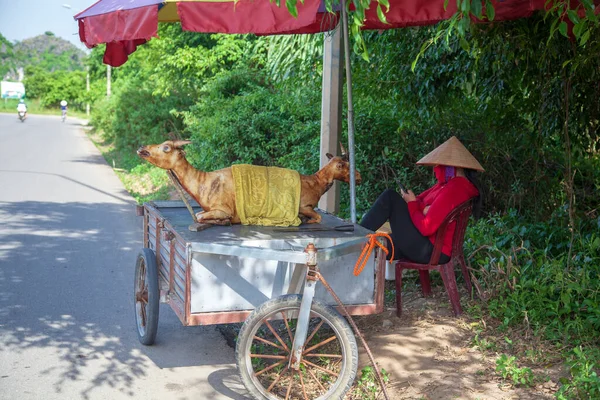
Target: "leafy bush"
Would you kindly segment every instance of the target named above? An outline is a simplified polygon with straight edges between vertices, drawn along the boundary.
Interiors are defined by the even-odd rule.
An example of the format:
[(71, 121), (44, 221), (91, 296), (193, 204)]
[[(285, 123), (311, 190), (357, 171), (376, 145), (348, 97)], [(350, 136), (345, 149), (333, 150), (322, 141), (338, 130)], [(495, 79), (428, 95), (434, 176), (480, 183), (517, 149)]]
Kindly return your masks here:
[[(490, 316), (498, 320), (500, 331), (515, 326), (529, 330), (532, 336), (542, 338), (558, 345), (566, 343), (579, 345), (567, 356), (572, 379), (564, 381), (558, 397), (562, 399), (594, 398), (600, 390), (598, 340), (597, 334), (600, 329), (600, 293), (597, 288), (600, 277), (600, 236), (598, 232), (600, 220), (591, 219), (583, 220), (571, 231), (567, 223), (566, 207), (555, 211), (549, 220), (542, 222), (531, 222), (513, 210), (505, 215), (495, 215), (471, 225), (468, 229), (465, 241), (465, 251), (468, 256), (474, 285)], [(514, 357), (505, 356), (497, 361), (499, 371), (505, 378), (521, 384), (530, 385), (531, 373), (516, 366)]]
[(568, 358), (567, 362), (572, 379), (570, 382), (566, 381), (557, 394), (558, 400), (575, 399), (591, 399), (600, 398), (600, 351), (597, 347), (588, 349), (578, 346), (573, 349)]
[(565, 209), (560, 209), (547, 222), (528, 222), (514, 211), (504, 216), (495, 215), (470, 227), (465, 240), (465, 250), (470, 256), (470, 262), (480, 296), (485, 300), (492, 316), (499, 319), (505, 327), (526, 322), (535, 334), (540, 334), (551, 340), (566, 340), (579, 342), (594, 338), (600, 327), (600, 294), (597, 290), (597, 283), (600, 278), (600, 236), (597, 231), (597, 221), (582, 222), (571, 240), (571, 233), (564, 217)]
[(535, 376), (530, 368), (526, 367), (518, 367), (517, 365), (515, 356), (507, 356), (506, 354), (502, 354), (496, 361), (496, 371), (503, 377), (501, 378), (511, 381), (516, 386), (523, 386), (530, 387), (534, 385), (535, 381)]
[(29, 66), (26, 70), (24, 83), (28, 98), (39, 98), (41, 103), (42, 107), (59, 109), (60, 101), (65, 100), (69, 103), (69, 107), (80, 110), (84, 109), (84, 98), (86, 91), (86, 74), (82, 71), (65, 71), (61, 70), (53, 72), (49, 72), (34, 66)]
[(191, 103), (189, 99), (172, 96), (165, 97), (153, 95), (152, 90), (142, 81), (138, 79), (131, 80), (121, 81), (121, 85), (115, 90), (110, 99), (104, 99), (97, 103), (92, 114), (92, 122), (98, 129), (102, 129), (107, 140), (114, 141), (115, 146), (126, 151), (131, 151), (143, 144), (160, 143), (168, 139), (167, 132), (179, 132), (182, 128), (181, 118), (177, 117), (176, 112), (186, 108)]
[(186, 130), (193, 142), (188, 151), (188, 159), (200, 168), (206, 170), (222, 168), (235, 163), (250, 163), (258, 165), (278, 166), (296, 169), (303, 173), (314, 173), (318, 168), (318, 143), (320, 129), (316, 113), (319, 93), (309, 88), (298, 88), (294, 93), (280, 92), (271, 88), (267, 80), (258, 72), (248, 68), (240, 68), (217, 76), (206, 85), (201, 95), (202, 100), (195, 104), (185, 115)]

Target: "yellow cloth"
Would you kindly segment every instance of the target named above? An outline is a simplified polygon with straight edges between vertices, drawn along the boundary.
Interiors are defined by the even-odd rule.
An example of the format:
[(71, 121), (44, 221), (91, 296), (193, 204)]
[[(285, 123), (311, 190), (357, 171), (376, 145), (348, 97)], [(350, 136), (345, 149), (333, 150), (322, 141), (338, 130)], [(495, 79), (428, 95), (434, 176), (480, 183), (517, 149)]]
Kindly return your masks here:
[(241, 164), (232, 165), (232, 168), (236, 199), (236, 208), (242, 224), (247, 225), (282, 226), (297, 226), (302, 223), (298, 216), (301, 186), (299, 172), (289, 169)]

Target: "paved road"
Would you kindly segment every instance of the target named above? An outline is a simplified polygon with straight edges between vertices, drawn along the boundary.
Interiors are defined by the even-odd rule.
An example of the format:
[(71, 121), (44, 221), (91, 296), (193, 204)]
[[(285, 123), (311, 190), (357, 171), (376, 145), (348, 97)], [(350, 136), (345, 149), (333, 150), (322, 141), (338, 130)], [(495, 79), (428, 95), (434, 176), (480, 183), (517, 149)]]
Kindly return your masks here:
[(213, 327), (183, 327), (171, 309), (161, 304), (157, 344), (145, 348), (137, 340), (134, 324), (132, 295), (134, 266), (137, 253), (141, 247), (141, 219), (135, 216), (135, 204), (97, 150), (87, 138), (79, 121), (70, 118), (63, 124), (58, 117), (32, 115), (23, 124), (16, 119), (16, 115), (0, 114), (0, 400), (103, 399), (241, 399), (244, 391), (236, 374), (233, 351)]

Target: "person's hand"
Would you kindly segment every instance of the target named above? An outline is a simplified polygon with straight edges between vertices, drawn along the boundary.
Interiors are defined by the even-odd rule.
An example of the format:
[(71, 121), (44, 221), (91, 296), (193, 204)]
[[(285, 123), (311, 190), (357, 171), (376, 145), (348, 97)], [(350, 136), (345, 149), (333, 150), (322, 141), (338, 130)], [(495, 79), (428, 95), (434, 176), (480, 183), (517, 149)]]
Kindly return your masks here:
[(423, 210), (423, 215), (427, 215), (428, 209), (429, 211), (430, 206), (426, 206)]
[(412, 190), (408, 190), (407, 192), (403, 191), (402, 192), (402, 197), (407, 203), (416, 200), (416, 197)]

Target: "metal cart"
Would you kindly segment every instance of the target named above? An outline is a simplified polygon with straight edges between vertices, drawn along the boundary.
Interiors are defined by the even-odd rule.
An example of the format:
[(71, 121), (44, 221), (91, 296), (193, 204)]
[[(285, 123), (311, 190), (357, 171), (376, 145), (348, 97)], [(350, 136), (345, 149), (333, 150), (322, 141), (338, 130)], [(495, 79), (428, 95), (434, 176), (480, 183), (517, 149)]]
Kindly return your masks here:
[(323, 286), (316, 286), (315, 274), (321, 273), (352, 315), (376, 314), (383, 311), (385, 259), (371, 255), (362, 273), (357, 278), (351, 272), (370, 232), (356, 224), (353, 232), (340, 232), (333, 228), (348, 223), (325, 212), (321, 224), (302, 225), (298, 230), (259, 226), (214, 226), (199, 232), (189, 231), (191, 217), (182, 200), (145, 203), (140, 214), (144, 218), (143, 248), (138, 256), (135, 273), (135, 314), (139, 341), (147, 346), (153, 344), (157, 331), (159, 302), (169, 303), (184, 326), (245, 322), (237, 339), (236, 358), (243, 382), (254, 397), (268, 399), (291, 398), (341, 398), (350, 387), (356, 373), (358, 353), (355, 338), (346, 320), (335, 310), (336, 302)]

